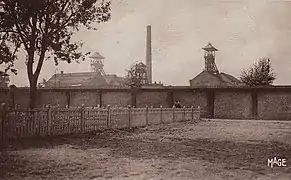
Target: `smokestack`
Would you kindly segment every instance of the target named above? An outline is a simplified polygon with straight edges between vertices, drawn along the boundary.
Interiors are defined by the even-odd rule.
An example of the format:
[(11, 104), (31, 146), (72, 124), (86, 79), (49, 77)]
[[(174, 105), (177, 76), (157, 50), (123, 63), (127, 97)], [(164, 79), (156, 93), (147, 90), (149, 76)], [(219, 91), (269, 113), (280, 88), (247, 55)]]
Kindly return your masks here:
[(149, 24), (147, 27), (146, 44), (146, 66), (147, 80), (148, 84), (152, 84), (152, 60), (151, 43), (151, 27)]

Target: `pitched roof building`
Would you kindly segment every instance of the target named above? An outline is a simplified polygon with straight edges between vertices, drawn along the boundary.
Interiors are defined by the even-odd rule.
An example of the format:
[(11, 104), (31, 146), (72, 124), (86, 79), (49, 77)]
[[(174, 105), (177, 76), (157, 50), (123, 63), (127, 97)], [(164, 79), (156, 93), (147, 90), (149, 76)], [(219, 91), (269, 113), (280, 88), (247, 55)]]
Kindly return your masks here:
[(78, 87), (90, 87), (94, 88), (101, 87), (123, 86), (124, 84), (124, 78), (116, 76), (115, 74), (106, 75), (102, 75), (101, 73), (92, 72), (72, 73), (65, 73), (61, 72), (60, 74), (55, 74), (45, 83), (45, 87), (56, 88)]
[(231, 86), (235, 87), (240, 86), (244, 86), (244, 83), (243, 83), (239, 80), (233, 76), (223, 72), (219, 72), (217, 67), (215, 63), (215, 52), (219, 50), (218, 49), (214, 47), (210, 42), (206, 47), (202, 48), (205, 52), (204, 56), (205, 62), (205, 68), (202, 72), (192, 79), (190, 81), (190, 86), (195, 87), (231, 87)]
[(53, 88), (58, 88), (79, 87), (95, 88), (104, 87), (117, 87), (124, 86), (125, 79), (114, 74), (106, 74), (103, 69), (103, 61), (105, 58), (98, 53), (93, 54), (95, 55), (90, 56), (91, 60), (91, 71), (93, 72), (70, 73), (63, 73), (63, 71), (62, 70), (60, 74), (55, 74), (46, 82), (44, 86), (46, 87)]

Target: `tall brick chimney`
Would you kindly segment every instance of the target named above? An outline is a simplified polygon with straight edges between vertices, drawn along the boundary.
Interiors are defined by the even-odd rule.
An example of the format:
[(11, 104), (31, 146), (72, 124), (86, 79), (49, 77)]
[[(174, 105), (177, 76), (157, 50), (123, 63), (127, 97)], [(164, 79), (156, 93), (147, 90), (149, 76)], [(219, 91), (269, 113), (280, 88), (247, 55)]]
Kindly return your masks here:
[(147, 82), (148, 84), (152, 84), (152, 59), (151, 42), (151, 26), (149, 25), (147, 26), (146, 43), (146, 68)]

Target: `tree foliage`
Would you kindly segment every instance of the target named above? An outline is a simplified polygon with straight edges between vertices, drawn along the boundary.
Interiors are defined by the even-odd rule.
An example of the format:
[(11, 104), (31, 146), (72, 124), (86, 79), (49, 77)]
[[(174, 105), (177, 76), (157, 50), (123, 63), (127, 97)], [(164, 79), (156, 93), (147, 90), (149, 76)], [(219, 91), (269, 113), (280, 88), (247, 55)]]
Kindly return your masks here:
[(134, 87), (141, 87), (147, 83), (146, 76), (146, 66), (142, 63), (137, 63), (133, 65), (132, 65), (128, 71), (127, 69), (126, 84), (127, 86)]
[(273, 73), (273, 69), (271, 67), (271, 63), (269, 58), (262, 58), (250, 68), (242, 71), (240, 80), (247, 85), (252, 86), (262, 86), (271, 85), (274, 81), (276, 79), (276, 75)]
[(95, 23), (107, 22), (110, 18), (110, 1), (86, 0), (0, 0), (3, 5), (0, 20), (0, 64), (6, 64), (6, 71), (10, 70), (15, 73), (14, 64), (15, 60), (19, 57), (19, 51), (24, 52), (26, 56), (26, 64), (30, 87), (30, 101), (29, 106), (33, 109), (36, 96), (37, 81), (45, 59), (49, 59), (54, 60), (55, 64), (57, 65), (59, 61), (64, 61), (69, 63), (75, 61), (84, 60), (86, 54), (80, 53), (80, 47), (82, 46), (82, 42), (73, 42), (72, 39), (73, 34), (83, 27), (90, 29), (94, 29), (92, 25)]

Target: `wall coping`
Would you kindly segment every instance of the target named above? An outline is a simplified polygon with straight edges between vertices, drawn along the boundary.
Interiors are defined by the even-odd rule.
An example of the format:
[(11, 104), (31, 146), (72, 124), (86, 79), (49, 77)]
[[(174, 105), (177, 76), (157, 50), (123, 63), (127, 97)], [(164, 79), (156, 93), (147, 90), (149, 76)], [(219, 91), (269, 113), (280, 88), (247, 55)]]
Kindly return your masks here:
[[(246, 86), (238, 87), (201, 87), (179, 86), (174, 86), (154, 87), (132, 88), (119, 87), (103, 88), (85, 88), (87, 87), (79, 88), (76, 87), (72, 88), (38, 88), (39, 93), (40, 92), (44, 91), (61, 92), (81, 92), (79, 91), (96, 92), (102, 91), (111, 92), (131, 92), (132, 90), (139, 91), (230, 91), (228, 90), (233, 91), (233, 90), (238, 91), (252, 91), (257, 90), (255, 91), (274, 90), (282, 90), (291, 91), (291, 85), (285, 86), (270, 86), (266, 87), (264, 86), (250, 87)], [(18, 87), (13, 90), (17, 91), (29, 91), (29, 87)], [(6, 92), (12, 90), (9, 88), (0, 88), (0, 92)]]

